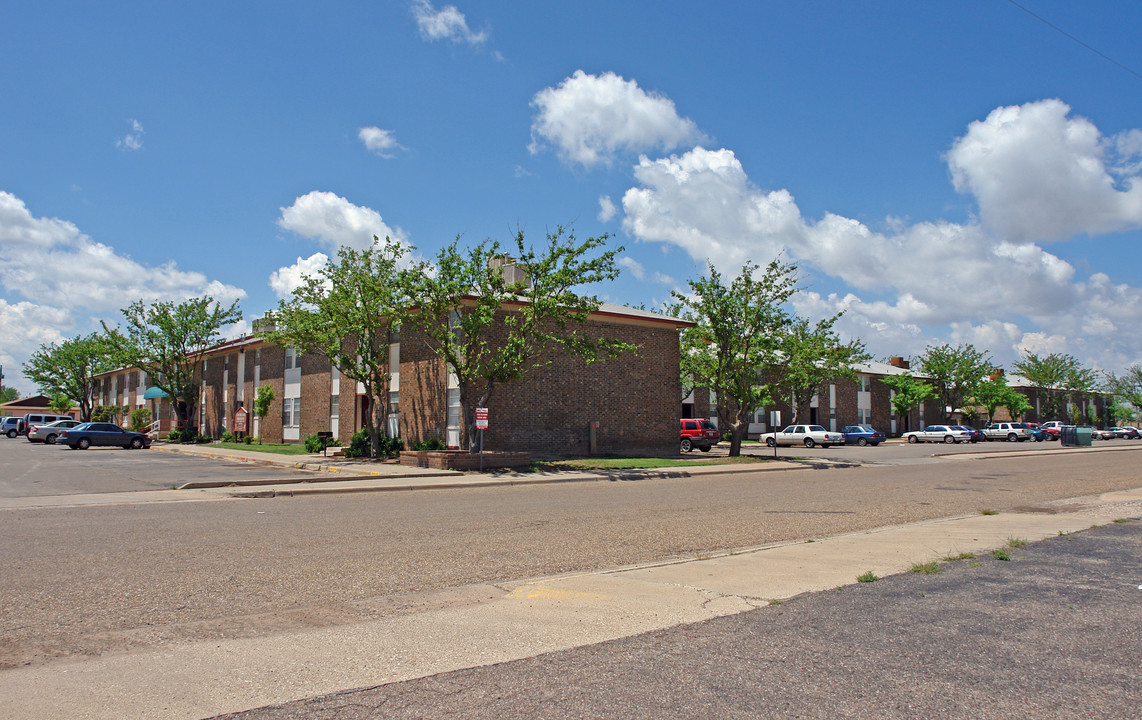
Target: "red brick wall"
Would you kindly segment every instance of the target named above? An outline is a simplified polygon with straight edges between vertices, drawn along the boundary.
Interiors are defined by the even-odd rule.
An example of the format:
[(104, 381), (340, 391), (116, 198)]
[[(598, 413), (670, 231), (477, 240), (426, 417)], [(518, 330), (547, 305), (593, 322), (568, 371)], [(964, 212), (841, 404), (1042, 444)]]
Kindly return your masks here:
[[(520, 380), (497, 385), (489, 403), (489, 430), (485, 432), (484, 447), (490, 450), (527, 451), (541, 455), (580, 455), (588, 453), (589, 423), (598, 421), (597, 446), (598, 453), (634, 454), (645, 453), (661, 455), (677, 453), (677, 422), (680, 400), (678, 333), (675, 329), (590, 321), (583, 326), (583, 331), (597, 337), (610, 337), (634, 344), (638, 351), (590, 364), (560, 349), (551, 350), (542, 357), (543, 366), (528, 370)], [(423, 341), (410, 331), (402, 336), (401, 361), (401, 414), (406, 443), (444, 436), (446, 419), (446, 377), (442, 363), (433, 357)]]
[(262, 438), (265, 442), (282, 443), (282, 401), (284, 394), (284, 366), (285, 352), (283, 348), (270, 344), (260, 346), (260, 385), (270, 385), (274, 392), (275, 397), (266, 416), (260, 421), (260, 433)]
[(414, 442), (435, 439), (446, 442), (447, 376), (445, 365), (432, 351), (422, 333), (405, 329), (401, 337), (400, 362), (399, 409), (401, 425), (401, 434), (407, 446)]
[(331, 384), (330, 363), (322, 356), (310, 354), (301, 356), (301, 410), (300, 435), (302, 442), (309, 434), (330, 431), (330, 410)]

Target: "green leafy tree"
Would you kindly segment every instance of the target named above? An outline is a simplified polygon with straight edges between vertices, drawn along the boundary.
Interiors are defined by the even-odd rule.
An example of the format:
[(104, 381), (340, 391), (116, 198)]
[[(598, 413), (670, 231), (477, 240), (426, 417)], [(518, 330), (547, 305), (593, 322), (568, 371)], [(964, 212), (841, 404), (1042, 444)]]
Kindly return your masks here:
[(1034, 385), (1047, 391), (1041, 394), (1041, 415), (1048, 418), (1058, 418), (1064, 413), (1062, 403), (1066, 390), (1080, 397), (1095, 390), (1100, 382), (1096, 371), (1085, 368), (1079, 360), (1069, 354), (1055, 353), (1041, 356), (1035, 353), (1025, 352), (1022, 358), (1013, 364), (1014, 370), (1027, 379)]
[(92, 334), (42, 346), (23, 364), (24, 374), (38, 385), (43, 393), (53, 397), (64, 396), (78, 405), (81, 421), (90, 421), (93, 404), (94, 376), (112, 370), (121, 364), (113, 344), (103, 334)]
[(970, 397), (993, 369), (993, 362), (988, 353), (977, 349), (971, 344), (955, 346), (945, 344), (940, 346), (929, 346), (918, 359), (921, 370), (930, 377), (944, 406), (943, 412), (945, 420)]
[(389, 409), (390, 372), (389, 351), (410, 304), (407, 271), (400, 271), (400, 265), (407, 252), (405, 246), (386, 237), (383, 243), (375, 235), (372, 247), (363, 250), (341, 247), (336, 260), (330, 260), (316, 274), (303, 276), (302, 282), (288, 301), (282, 301), (272, 316), (273, 329), (259, 335), (276, 344), (323, 356), (346, 377), (362, 385), (371, 405), (366, 424), (373, 456), (381, 454), (380, 438)]
[(549, 364), (553, 350), (569, 353), (591, 363), (634, 349), (632, 345), (613, 339), (596, 337), (583, 330), (584, 322), (601, 304), (596, 297), (582, 293), (580, 289), (616, 278), (620, 274), (614, 258), (623, 248), (606, 250), (607, 234), (579, 242), (573, 233), (558, 226), (539, 251), (526, 244), (522, 230), (514, 237), (514, 258), (507, 257), (498, 242), (488, 240), (461, 250), (458, 239), (440, 251), (432, 265), (420, 264), (408, 276), (417, 311), (407, 321), (419, 330), (430, 350), (446, 363), (459, 381), (459, 401), (463, 417), (461, 444), (473, 449), (470, 439), (475, 435), (475, 408), (488, 406), (497, 385), (517, 380), (530, 369)]
[(988, 422), (991, 422), (997, 409), (1002, 406), (1010, 407), (1007, 403), (1014, 403), (1013, 394), (1023, 397), (1008, 386), (1003, 376), (1001, 375), (982, 382), (978, 385), (967, 402), (983, 407), (986, 412)]
[(7, 386), (0, 389), (0, 403), (5, 403), (14, 401), (20, 398), (17, 388)]
[(754, 409), (773, 403), (773, 382), (765, 382), (764, 372), (778, 364), (794, 319), (785, 308), (785, 304), (796, 292), (796, 267), (774, 259), (763, 271), (751, 262), (746, 263), (738, 276), (727, 283), (711, 263), (706, 276), (688, 281), (689, 293), (673, 293), (676, 303), (670, 311), (695, 325), (681, 332), (681, 373), (698, 385), (712, 388), (717, 393), (719, 423), (722, 430), (730, 433), (730, 456), (738, 456)]
[(1116, 403), (1108, 406), (1106, 410), (1107, 420), (1115, 425), (1122, 423), (1128, 423), (1133, 421), (1137, 411), (1132, 406), (1120, 403)]
[(1007, 409), (1010, 416), (1013, 420), (1020, 420), (1026, 412), (1032, 409), (1033, 405), (1025, 395), (1017, 391), (1012, 388), (1008, 388), (1008, 392), (1003, 402), (1003, 406)]
[(146, 432), (150, 425), (152, 418), (152, 414), (149, 408), (142, 407), (134, 409), (130, 413), (130, 426), (133, 431), (138, 432)]
[(801, 411), (807, 407), (812, 397), (824, 383), (837, 378), (847, 378), (855, 381), (856, 374), (851, 365), (869, 359), (860, 340), (843, 343), (833, 327), (841, 314), (813, 323), (806, 319), (796, 318), (786, 328), (781, 346), (781, 361), (773, 370), (776, 374), (776, 385), (788, 395), (793, 413), (792, 422), (796, 422)]
[(184, 432), (194, 429), (202, 377), (203, 361), (208, 350), (222, 341), (221, 328), (241, 320), (241, 312), (237, 301), (225, 308), (209, 295), (180, 302), (160, 301), (148, 304), (138, 300), (122, 311), (126, 319), (126, 332), (104, 326), (106, 336), (126, 366), (138, 367), (150, 373), (153, 384), (168, 394), (174, 403), (179, 426)]
[(1107, 391), (1118, 403), (1128, 405), (1133, 409), (1130, 413), (1131, 417), (1142, 411), (1142, 365), (1135, 364), (1122, 374), (1108, 373), (1105, 377), (1105, 387)]
[(120, 415), (124, 409), (117, 405), (97, 405), (92, 408), (91, 420), (95, 422), (110, 422), (117, 423)]
[[(259, 430), (264, 419), (269, 413), (270, 408), (275, 398), (275, 394), (271, 385), (262, 385), (257, 388), (254, 404), (254, 413), (259, 419)], [(261, 436), (259, 432), (259, 444), (261, 444)]]
[(886, 376), (880, 379), (882, 383), (889, 387), (893, 392), (891, 403), (897, 417), (903, 418), (905, 423), (911, 412), (923, 402), (938, 395), (934, 387), (926, 381), (920, 380), (909, 373), (901, 373)]
[(49, 402), (49, 407), (55, 414), (64, 414), (70, 411), (74, 404), (72, 399), (62, 394), (56, 394)]

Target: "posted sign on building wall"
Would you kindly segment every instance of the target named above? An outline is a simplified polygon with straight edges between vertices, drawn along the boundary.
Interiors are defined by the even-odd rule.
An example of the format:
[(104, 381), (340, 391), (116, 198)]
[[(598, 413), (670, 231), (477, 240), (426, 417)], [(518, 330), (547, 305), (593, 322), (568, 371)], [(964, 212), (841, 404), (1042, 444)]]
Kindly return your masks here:
[(488, 428), (488, 408), (478, 408), (476, 410), (476, 420), (475, 425), (476, 429), (483, 430)]

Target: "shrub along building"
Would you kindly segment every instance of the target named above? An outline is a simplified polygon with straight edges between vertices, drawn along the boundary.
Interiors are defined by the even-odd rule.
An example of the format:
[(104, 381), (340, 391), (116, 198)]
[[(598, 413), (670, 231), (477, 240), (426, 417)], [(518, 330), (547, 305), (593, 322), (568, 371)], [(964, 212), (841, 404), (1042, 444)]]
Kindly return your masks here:
[[(582, 455), (590, 453), (675, 454), (678, 446), (679, 330), (688, 323), (650, 312), (604, 303), (582, 325), (581, 332), (631, 343), (636, 350), (592, 363), (557, 349), (549, 351), (539, 367), (528, 370), (520, 380), (498, 385), (489, 403), (489, 426), (482, 441), (488, 450), (527, 451), (537, 455)], [(235, 429), (235, 414), (240, 406), (248, 415), (248, 433), (269, 442), (297, 442), (316, 432), (331, 432), (344, 443), (364, 425), (370, 402), (359, 384), (345, 378), (321, 355), (299, 354), (255, 337), (245, 337), (211, 348), (204, 361), (200, 402), (196, 420), (198, 433), (216, 438)], [(417, 331), (406, 331), (389, 347), (390, 411), (385, 432), (402, 437), (407, 445), (436, 439), (451, 447), (459, 447), (462, 421), (457, 380)], [(168, 399), (144, 397), (162, 394), (147, 386), (146, 372), (127, 367), (97, 377), (95, 403), (151, 408), (166, 430), (173, 416)], [(260, 385), (272, 387), (275, 398), (265, 419), (253, 415), (253, 400)]]

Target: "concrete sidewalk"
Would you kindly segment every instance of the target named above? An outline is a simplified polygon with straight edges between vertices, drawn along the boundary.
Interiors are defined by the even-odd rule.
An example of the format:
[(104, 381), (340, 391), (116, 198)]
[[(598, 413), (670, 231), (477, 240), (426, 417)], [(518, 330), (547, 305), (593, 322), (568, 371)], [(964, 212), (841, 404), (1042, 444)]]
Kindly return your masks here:
[(199, 718), (345, 690), (423, 677), (446, 671), (488, 665), (752, 610), (799, 594), (850, 584), (866, 570), (881, 576), (907, 571), (912, 565), (966, 552), (978, 553), (1005, 546), (1011, 538), (1034, 541), (1127, 517), (1142, 517), (1142, 489), (1056, 502), (1059, 513), (1007, 513), (947, 518), (799, 542), (740, 549), (707, 558), (468, 587), (403, 598), (400, 614), (366, 622), (289, 632), (267, 637), (191, 642), (137, 652), (0, 672), (0, 696), (6, 697), (4, 716), (13, 720), (49, 717), (92, 718)]
[(268, 453), (198, 446), (159, 444), (151, 448), (165, 451), (240, 462), (250, 462), (319, 472), (318, 476), (304, 479), (263, 479), (234, 482), (197, 481), (179, 485), (178, 490), (221, 490), (227, 495), (241, 497), (297, 496), (310, 494), (440, 489), (593, 481), (607, 481), (702, 476), (812, 468), (812, 463), (781, 461), (751, 464), (700, 465), (697, 460), (693, 466), (652, 469), (521, 472), (507, 470), (475, 473), (404, 466), (394, 461), (375, 461), (315, 456), (275, 455)]

